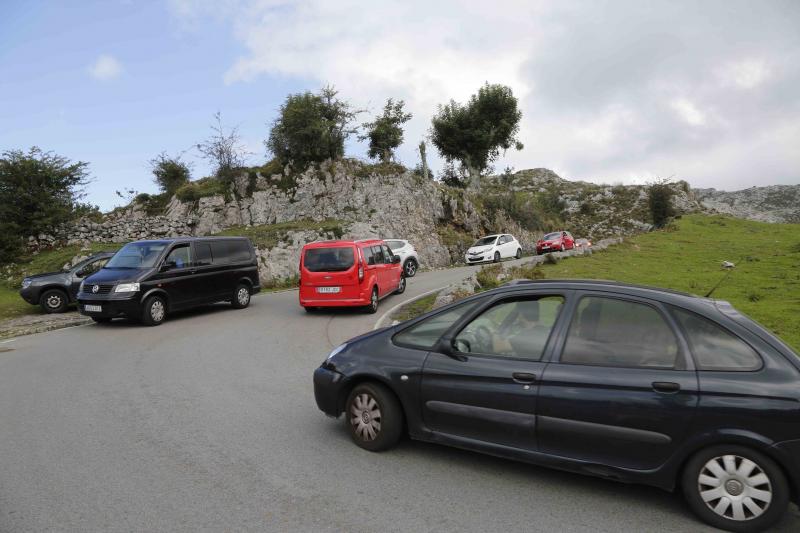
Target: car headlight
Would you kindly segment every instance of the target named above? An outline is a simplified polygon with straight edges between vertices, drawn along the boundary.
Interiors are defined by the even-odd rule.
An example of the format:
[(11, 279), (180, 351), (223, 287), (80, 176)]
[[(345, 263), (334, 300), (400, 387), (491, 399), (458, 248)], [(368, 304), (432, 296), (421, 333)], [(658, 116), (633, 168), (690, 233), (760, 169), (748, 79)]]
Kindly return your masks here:
[(25, 278), (22, 282), (22, 288), (25, 289), (29, 287), (31, 285), (32, 281), (31, 279)]
[(124, 283), (116, 286), (114, 291), (115, 293), (126, 292), (136, 292), (140, 290), (140, 283)]
[(329, 362), (332, 358), (341, 352), (348, 346), (347, 343), (345, 343), (333, 349), (327, 357), (325, 361), (325, 362)]

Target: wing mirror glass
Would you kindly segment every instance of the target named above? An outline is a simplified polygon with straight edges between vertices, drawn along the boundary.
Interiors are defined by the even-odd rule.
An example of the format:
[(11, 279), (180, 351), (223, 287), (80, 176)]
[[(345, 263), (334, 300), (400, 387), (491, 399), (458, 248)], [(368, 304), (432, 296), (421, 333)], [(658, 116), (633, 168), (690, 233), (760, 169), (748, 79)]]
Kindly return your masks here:
[(401, 262), (401, 257), (398, 255), (394, 255), (392, 258), (392, 262), (393, 264), (397, 264)]

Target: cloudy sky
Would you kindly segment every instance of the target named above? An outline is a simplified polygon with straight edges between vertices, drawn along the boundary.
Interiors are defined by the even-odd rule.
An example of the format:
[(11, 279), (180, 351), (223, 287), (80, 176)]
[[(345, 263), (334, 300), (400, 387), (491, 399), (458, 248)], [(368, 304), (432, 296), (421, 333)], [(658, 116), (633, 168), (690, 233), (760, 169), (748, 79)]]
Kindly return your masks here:
[[(508, 84), (521, 101), (523, 152), (510, 152), (495, 163), (497, 169), (547, 167), (567, 178), (612, 183), (644, 182), (659, 177), (686, 179), (695, 186), (729, 189), (800, 181), (800, 1), (645, 1), (381, 1), (173, 0), (162, 2), (114, 1), (54, 2), (4, 1), (0, 31), (0, 150), (38, 146), (90, 164), (94, 179), (88, 199), (106, 209), (120, 203), (113, 191), (125, 188), (154, 192), (146, 161), (162, 151), (186, 154), (198, 178), (208, 171), (191, 147), (206, 136), (213, 113), (220, 110), (225, 123), (239, 126), (255, 165), (267, 159), (262, 143), (285, 95), (333, 84), (356, 106), (378, 112), (387, 97), (403, 98), (414, 115), (398, 156), (409, 167), (417, 163), (415, 147), (425, 136), (436, 106), (451, 99), (465, 101), (484, 82)], [(352, 140), (347, 153), (364, 158), (365, 145)]]

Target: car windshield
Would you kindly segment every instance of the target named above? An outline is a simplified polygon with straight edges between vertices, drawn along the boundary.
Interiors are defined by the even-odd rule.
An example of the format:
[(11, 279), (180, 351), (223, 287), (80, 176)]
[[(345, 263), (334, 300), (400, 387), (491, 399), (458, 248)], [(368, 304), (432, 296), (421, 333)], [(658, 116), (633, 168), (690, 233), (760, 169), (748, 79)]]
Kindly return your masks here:
[(354, 249), (351, 247), (329, 247), (325, 248), (313, 248), (306, 250), (303, 262), (304, 267), (311, 272), (328, 272), (345, 271), (352, 267), (354, 263)]
[(544, 236), (542, 240), (552, 240), (557, 239), (561, 237), (561, 233), (557, 232), (553, 232), (555, 233), (550, 233)]
[(116, 253), (108, 262), (104, 268), (151, 268), (155, 266), (156, 262), (166, 246), (166, 242), (136, 242), (127, 244)]
[(387, 244), (393, 251), (396, 250), (403, 248), (405, 244), (404, 242), (397, 240), (388, 240), (384, 242), (388, 243)]
[(488, 237), (485, 237), (478, 240), (472, 245), (475, 247), (480, 246), (484, 246), (493, 244), (497, 239), (497, 236), (492, 236)]

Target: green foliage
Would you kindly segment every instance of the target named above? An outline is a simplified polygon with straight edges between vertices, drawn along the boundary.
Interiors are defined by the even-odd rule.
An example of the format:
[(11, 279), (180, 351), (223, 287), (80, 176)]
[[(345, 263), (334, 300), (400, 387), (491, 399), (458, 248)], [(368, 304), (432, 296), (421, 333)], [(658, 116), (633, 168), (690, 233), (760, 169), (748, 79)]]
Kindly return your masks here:
[(79, 162), (73, 163), (68, 159), (50, 152), (45, 152), (35, 146), (26, 151), (18, 150), (5, 151), (0, 158), (0, 263), (12, 260), (27, 236), (50, 232), (59, 225), (73, 219), (78, 212), (84, 212), (92, 210), (79, 202), (83, 194), (83, 187), (89, 183), (87, 168), (89, 163)]
[(327, 159), (335, 160), (344, 156), (344, 141), (358, 130), (350, 126), (360, 111), (353, 110), (350, 104), (337, 98), (337, 91), (328, 85), (317, 94), (308, 92), (289, 95), (280, 109), (278, 116), (272, 126), (265, 147), (283, 164), (290, 164), (299, 170), (305, 169), (309, 163), (321, 162)]
[(196, 146), (204, 158), (211, 164), (215, 177), (229, 184), (233, 179), (237, 171), (244, 167), (247, 154), (237, 127), (226, 129), (221, 120), (221, 113), (217, 111), (214, 115), (215, 123), (211, 124), (212, 135), (207, 139)]
[(362, 163), (352, 169), (353, 174), (358, 177), (368, 177), (371, 175), (388, 176), (402, 174), (408, 170), (401, 164), (388, 161), (371, 164)]
[(153, 195), (146, 193), (141, 193), (136, 196), (133, 201), (135, 203), (143, 206), (147, 215), (155, 216), (156, 215), (162, 215), (172, 196), (169, 192), (164, 192), (160, 194)]
[(518, 102), (509, 87), (497, 84), (491, 85), (487, 83), (465, 105), (452, 101), (444, 106), (440, 106), (437, 113), (432, 119), (431, 140), (445, 159), (449, 161), (459, 161), (469, 174), (474, 184), (480, 173), (488, 167), (499, 155), (501, 150), (507, 150), (513, 147), (520, 151), (524, 146), (517, 138), (522, 113), (518, 108)]
[(338, 240), (344, 235), (343, 222), (335, 219), (322, 220), (324, 221), (300, 220), (267, 225), (249, 226), (239, 226), (228, 228), (217, 235), (234, 236), (244, 236), (249, 238), (258, 249), (265, 250), (272, 249), (283, 240), (288, 232), (294, 231), (313, 230), (322, 233), (328, 233)]
[(480, 290), (490, 290), (499, 287), (503, 282), (498, 279), (503, 270), (502, 265), (489, 265), (491, 266), (486, 266), (480, 269), (476, 275), (476, 279)]
[(395, 101), (390, 98), (384, 107), (382, 115), (377, 116), (373, 122), (369, 122), (362, 125), (366, 130), (366, 134), (357, 138), (361, 141), (369, 139), (368, 157), (378, 159), (383, 163), (389, 163), (393, 157), (394, 151), (403, 141), (403, 133), (402, 124), (412, 119), (412, 114), (403, 112), (404, 100)]
[(399, 312), (393, 317), (396, 320), (402, 322), (416, 317), (428, 312), (433, 309), (434, 304), (439, 293), (435, 291), (435, 293), (428, 295), (403, 306)]
[(650, 184), (648, 188), (648, 205), (653, 225), (657, 228), (664, 227), (675, 214), (675, 210), (672, 203), (674, 192), (668, 183), (662, 180)]
[(230, 189), (227, 183), (215, 177), (207, 177), (196, 181), (187, 183), (178, 189), (175, 193), (176, 197), (183, 202), (193, 202), (199, 200), (200, 198), (218, 195), (223, 195), (227, 199), (230, 195)]
[(154, 181), (162, 192), (170, 194), (174, 194), (176, 190), (190, 181), (191, 177), (191, 172), (190, 165), (182, 161), (180, 156), (170, 157), (163, 151), (149, 162), (154, 177)]

